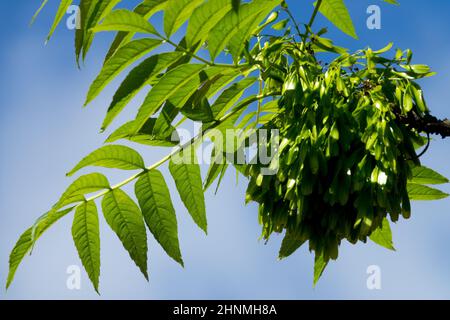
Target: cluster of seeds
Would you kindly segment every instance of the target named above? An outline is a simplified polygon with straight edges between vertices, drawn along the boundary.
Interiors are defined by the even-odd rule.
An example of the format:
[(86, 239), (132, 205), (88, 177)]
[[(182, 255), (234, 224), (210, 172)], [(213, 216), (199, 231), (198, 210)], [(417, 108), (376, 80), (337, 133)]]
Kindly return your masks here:
[(259, 202), (259, 219), (263, 229), (262, 237), (268, 239), (273, 232), (280, 233), (286, 230), (285, 255), (290, 254), (305, 242), (309, 241), (309, 249), (326, 261), (337, 258), (339, 245), (343, 239), (353, 243), (360, 241), (365, 242), (370, 234), (382, 226), (383, 219), (390, 215), (391, 221), (397, 221), (400, 217), (409, 218), (411, 209), (406, 186), (413, 167), (419, 164), (415, 149), (424, 141), (420, 134), (400, 121), (400, 116), (412, 113), (420, 116), (427, 112), (420, 88), (412, 80), (427, 75), (430, 70), (409, 65), (409, 59), (398, 53), (394, 60), (382, 59), (377, 52), (366, 50), (353, 55), (343, 55), (325, 67), (299, 55), (290, 66), (282, 89), (278, 115), (263, 128), (279, 130), (280, 139), (277, 155), (270, 164), (271, 169), (276, 169), (273, 175), (262, 174), (262, 165), (256, 164), (247, 166), (247, 172), (250, 178), (246, 200)]

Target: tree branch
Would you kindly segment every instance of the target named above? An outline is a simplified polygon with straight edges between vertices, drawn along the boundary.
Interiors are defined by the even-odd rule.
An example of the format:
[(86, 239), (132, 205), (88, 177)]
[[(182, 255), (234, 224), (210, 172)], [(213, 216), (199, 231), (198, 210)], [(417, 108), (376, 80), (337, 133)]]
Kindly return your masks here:
[(442, 120), (430, 114), (426, 114), (425, 116), (421, 117), (414, 112), (410, 112), (407, 116), (403, 115), (397, 115), (400, 122), (410, 127), (415, 129), (420, 132), (424, 132), (428, 134), (439, 135), (443, 138), (450, 137), (450, 119), (444, 119)]

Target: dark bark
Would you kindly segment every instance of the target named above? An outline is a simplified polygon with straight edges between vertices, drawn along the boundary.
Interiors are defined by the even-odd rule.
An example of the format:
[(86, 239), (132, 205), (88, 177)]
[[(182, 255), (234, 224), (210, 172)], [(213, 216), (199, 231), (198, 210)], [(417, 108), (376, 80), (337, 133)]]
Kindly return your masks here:
[(410, 112), (407, 116), (403, 115), (399, 115), (400, 122), (410, 127), (415, 129), (420, 132), (423, 132), (428, 134), (439, 135), (443, 138), (450, 137), (450, 119), (444, 119), (442, 120), (430, 114), (420, 117), (416, 113)]

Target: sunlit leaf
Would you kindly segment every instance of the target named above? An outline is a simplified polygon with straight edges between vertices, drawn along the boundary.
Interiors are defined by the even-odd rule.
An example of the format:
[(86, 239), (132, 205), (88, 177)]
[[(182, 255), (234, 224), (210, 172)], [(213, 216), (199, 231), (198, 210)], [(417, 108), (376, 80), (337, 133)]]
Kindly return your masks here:
[[(207, 67), (201, 64), (187, 64), (185, 65), (181, 65), (165, 74), (160, 80), (152, 89), (146, 98), (139, 110), (136, 120), (136, 131), (142, 127), (149, 117), (153, 115), (162, 105), (167, 100), (176, 95), (178, 95), (177, 99), (172, 99), (171, 102), (177, 107), (181, 108), (190, 96), (197, 88), (200, 82), (199, 73)], [(175, 102), (172, 100), (178, 100)]]
[(65, 206), (83, 201), (86, 195), (90, 193), (95, 192), (102, 190), (108, 189), (110, 186), (107, 178), (103, 175), (99, 173), (93, 173), (81, 176), (77, 179), (68, 187), (59, 200), (53, 209), (59, 210)]
[(126, 193), (119, 189), (115, 189), (104, 196), (102, 203), (102, 207), (103, 213), (107, 222), (111, 228), (117, 235), (132, 259), (139, 268), (148, 281), (147, 262), (147, 238), (145, 226), (142, 214), (139, 208), (134, 202)]
[(103, 122), (102, 129), (105, 130), (113, 120), (123, 109), (134, 96), (146, 85), (152, 81), (169, 66), (179, 59), (183, 55), (178, 52), (169, 52), (155, 55), (148, 58), (136, 67), (129, 73), (116, 92), (108, 109), (107, 114)]
[(315, 286), (321, 277), (328, 263), (328, 259), (327, 261), (323, 256), (323, 255), (317, 253), (315, 254), (314, 271), (314, 278), (313, 282), (314, 286)]
[(195, 8), (203, 2), (203, 0), (171, 0), (169, 5), (164, 12), (164, 30), (168, 38), (169, 37), (178, 30), (181, 26), (191, 15)]
[(141, 176), (136, 183), (135, 188), (136, 197), (137, 197), (146, 223), (151, 232), (169, 256), (182, 265), (183, 263), (179, 246), (177, 221), (174, 209), (172, 203), (169, 190), (161, 173), (156, 170), (150, 170)]
[[(133, 11), (138, 14), (144, 17), (145, 20), (147, 20), (157, 12), (163, 10), (166, 6), (169, 0), (145, 0), (137, 6)], [(136, 32), (130, 32), (122, 31), (117, 34), (112, 43), (105, 58), (105, 62), (116, 52), (118, 48), (127, 43), (132, 39)]]
[(240, 6), (239, 11), (229, 11), (214, 27), (209, 34), (208, 39), (208, 48), (212, 59), (215, 59), (222, 50), (227, 46), (230, 41), (237, 33), (240, 26), (246, 26), (249, 22), (255, 21), (255, 17), (259, 15), (262, 11), (266, 10), (268, 6), (274, 6), (281, 1), (256, 0), (250, 3), (245, 3)]
[(410, 199), (413, 200), (422, 200), (426, 201), (431, 200), (437, 200), (446, 198), (449, 196), (448, 194), (436, 189), (423, 185), (412, 183), (408, 183), (407, 187), (407, 191)]
[[(47, 37), (48, 41), (52, 36), (54, 32), (66, 13), (67, 10), (71, 4), (72, 4), (73, 0), (61, 0), (51, 28)], [(36, 14), (37, 16), (44, 6), (45, 6), (46, 2), (44, 2), (41, 6), (41, 7)]]
[(79, 170), (85, 167), (90, 166), (97, 166), (109, 168), (113, 168), (125, 170), (129, 170), (144, 169), (145, 167), (144, 162), (141, 156), (134, 150), (128, 147), (119, 145), (108, 145), (100, 148), (93, 152), (87, 156), (76, 165), (67, 175), (70, 176)]
[(104, 88), (110, 82), (123, 70), (134, 62), (154, 49), (161, 44), (161, 40), (151, 39), (144, 38), (130, 42), (119, 49), (111, 59), (106, 62), (101, 71), (90, 87), (86, 100), (85, 105), (89, 104)]
[(98, 214), (95, 202), (89, 201), (84, 203), (77, 207), (72, 226), (72, 234), (79, 256), (88, 275), (96, 291), (99, 292), (100, 260), (100, 236)]
[(425, 184), (423, 185), (432, 184), (430, 185), (444, 184), (449, 182), (449, 180), (445, 177), (431, 169), (423, 166), (419, 166), (421, 167), (414, 167), (412, 171), (413, 176), (411, 180), (411, 183), (418, 184)]
[(110, 31), (122, 31), (138, 33), (151, 34), (158, 35), (158, 32), (156, 30), (145, 18), (138, 14), (125, 9), (120, 9), (113, 11), (108, 15), (106, 17), (101, 24), (98, 25), (93, 28), (93, 32)]
[(370, 235), (370, 239), (377, 244), (390, 250), (395, 250), (394, 245), (393, 247), (392, 233), (389, 222), (386, 218), (384, 218), (382, 224), (382, 226), (377, 229)]
[(175, 181), (176, 186), (182, 200), (188, 211), (197, 225), (207, 234), (207, 224), (205, 202), (202, 185), (202, 180), (199, 163), (196, 157), (194, 148), (189, 148), (174, 160), (173, 158), (169, 163), (169, 169), (172, 176)]
[(288, 257), (293, 254), (296, 250), (302, 246), (305, 242), (306, 241), (304, 237), (299, 235), (295, 232), (291, 232), (287, 231), (285, 236), (283, 239), (279, 253), (279, 259), (283, 259)]
[(209, 31), (232, 9), (232, 4), (230, 0), (217, 0), (215, 1), (208, 1), (204, 3), (195, 9), (190, 18), (186, 33), (186, 43), (188, 48), (193, 47), (196, 43), (200, 42), (201, 44), (207, 39)]
[(323, 0), (319, 9), (320, 12), (338, 28), (345, 33), (356, 39), (358, 38), (351, 18), (347, 8), (343, 0)]
[(13, 280), (18, 267), (22, 261), (25, 256), (31, 251), (34, 241), (40, 237), (44, 232), (56, 222), (63, 217), (73, 210), (73, 207), (57, 212), (51, 211), (51, 214), (47, 214), (42, 218), (38, 224), (35, 229), (35, 239), (33, 242), (32, 235), (33, 231), (32, 228), (27, 229), (20, 237), (15, 246), (11, 252), (9, 258), (9, 271), (7, 279), (6, 288), (9, 288)]

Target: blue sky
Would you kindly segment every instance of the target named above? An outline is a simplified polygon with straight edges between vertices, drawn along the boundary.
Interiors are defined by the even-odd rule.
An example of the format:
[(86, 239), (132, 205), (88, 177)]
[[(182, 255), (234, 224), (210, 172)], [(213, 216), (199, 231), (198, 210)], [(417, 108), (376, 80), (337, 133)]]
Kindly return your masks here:
[[(101, 220), (102, 259), (101, 297), (94, 293), (86, 275), (82, 273), (81, 290), (67, 290), (67, 267), (71, 265), (81, 266), (70, 233), (71, 220), (69, 216), (60, 221), (40, 239), (32, 256), (26, 258), (17, 273), (15, 282), (7, 293), (0, 288), (0, 299), (79, 299), (83, 298), (106, 299), (332, 299), (450, 298), (450, 252), (447, 245), (450, 241), (450, 200), (414, 204), (412, 219), (393, 225), (396, 252), (390, 252), (372, 244), (343, 245), (338, 262), (331, 263), (317, 287), (312, 289), (313, 258), (304, 247), (288, 259), (280, 262), (276, 259), (281, 237), (275, 237), (266, 245), (258, 240), (260, 232), (255, 204), (244, 206), (245, 184), (243, 180), (236, 187), (234, 174), (230, 171), (216, 197), (211, 190), (206, 196), (210, 235), (206, 236), (192, 223), (178, 196), (172, 196), (179, 220), (180, 241), (186, 267), (182, 269), (166, 255), (149, 236), (149, 260), (150, 282), (146, 282), (105, 222)], [(89, 85), (98, 71), (111, 36), (105, 34), (97, 39), (84, 67), (79, 71), (74, 63), (73, 32), (62, 26), (48, 45), (44, 47), (44, 40), (58, 1), (53, 0), (31, 29), (28, 23), (39, 1), (0, 1), (0, 12), (2, 48), (0, 52), (0, 89), (2, 100), (0, 106), (0, 241), (0, 283), (5, 284), (8, 255), (19, 235), (54, 202), (70, 181), (64, 175), (79, 159), (101, 145), (105, 136), (98, 133), (104, 113), (118, 83), (113, 84), (86, 109), (81, 107)], [(391, 6), (381, 1), (347, 0), (360, 40), (353, 40), (330, 26), (329, 37), (336, 39), (336, 43), (354, 50), (367, 46), (380, 49), (392, 40), (397, 48), (411, 48), (414, 52), (414, 61), (431, 65), (438, 75), (422, 81), (428, 103), (434, 114), (440, 117), (449, 116), (450, 85), (449, 39), (450, 19), (450, 1), (435, 1), (403, 0), (400, 7)], [(423, 163), (450, 177), (448, 141), (436, 138), (429, 151), (423, 158)], [(382, 10), (382, 30), (366, 29), (366, 9), (371, 4), (379, 4)], [(382, 290), (368, 290), (366, 286), (366, 270), (371, 264), (381, 267)], [(290, 1), (291, 9), (300, 21), (306, 21), (311, 13), (312, 0)], [(139, 148), (149, 165), (164, 154), (164, 150)], [(115, 123), (122, 123), (133, 115), (143, 97), (141, 94)], [(114, 183), (130, 174), (104, 170)], [(320, 27), (328, 24), (320, 15), (314, 26)], [(174, 190), (174, 183), (168, 178), (169, 187)]]

